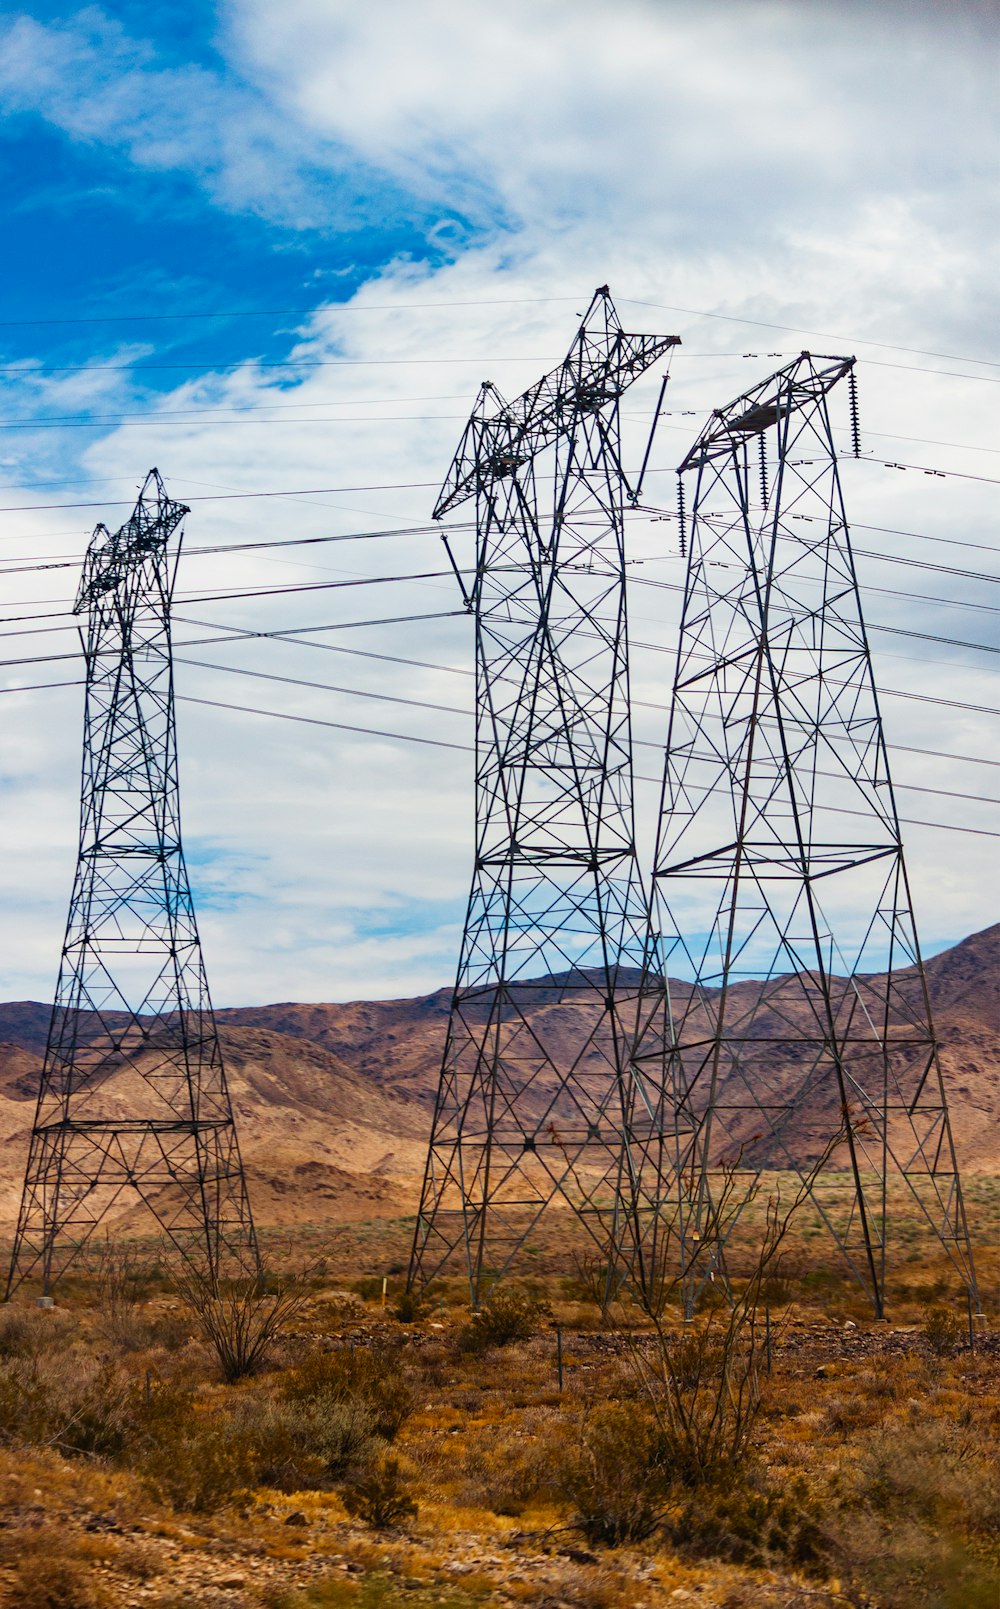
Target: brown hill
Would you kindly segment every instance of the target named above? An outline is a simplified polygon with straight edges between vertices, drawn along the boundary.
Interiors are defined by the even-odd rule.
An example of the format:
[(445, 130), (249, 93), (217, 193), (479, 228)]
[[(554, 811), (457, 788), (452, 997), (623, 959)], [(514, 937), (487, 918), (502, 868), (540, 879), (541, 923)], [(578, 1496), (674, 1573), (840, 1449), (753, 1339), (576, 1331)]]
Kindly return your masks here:
[[(285, 1003), (220, 1011), (219, 1022), (241, 1137), (260, 1220), (277, 1224), (413, 1212), (447, 1021), (450, 990), (413, 999), (322, 1004)], [(1000, 923), (929, 960), (927, 967), (960, 1162), (966, 1169), (988, 1171), (1000, 1165), (1000, 1142), (995, 1115), (1000, 1105)], [(49, 1016), (48, 1007), (32, 1002), (0, 1004), (0, 1223), (9, 1224), (15, 1214)], [(567, 1002), (554, 982), (531, 990), (530, 1013), (550, 1044), (580, 1040), (580, 1017), (591, 1009)], [(129, 1111), (135, 1072), (111, 1082), (108, 1098), (114, 1110)], [(762, 1046), (759, 1064), (777, 1078), (782, 1069), (773, 1052)], [(745, 982), (739, 990), (750, 1001), (760, 986)], [(768, 1012), (785, 1011), (780, 988)]]

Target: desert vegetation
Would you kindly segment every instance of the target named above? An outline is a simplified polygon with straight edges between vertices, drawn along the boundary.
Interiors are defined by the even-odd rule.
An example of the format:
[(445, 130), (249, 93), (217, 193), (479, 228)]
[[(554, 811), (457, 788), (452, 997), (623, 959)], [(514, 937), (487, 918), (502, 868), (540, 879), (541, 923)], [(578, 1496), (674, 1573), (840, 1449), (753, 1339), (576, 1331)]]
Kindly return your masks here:
[[(106, 1241), (46, 1310), (25, 1294), (0, 1311), (0, 1602), (25, 1609), (230, 1605), (237, 1609), (392, 1609), (396, 1604), (611, 1609), (702, 1604), (728, 1609), (878, 1606), (882, 1609), (979, 1609), (996, 1604), (998, 1551), (995, 1501), (1000, 1402), (995, 1328), (970, 1325), (956, 1283), (914, 1243), (887, 1324), (866, 1317), (863, 1298), (807, 1234), (790, 1240), (736, 1281), (732, 1305), (710, 1293), (687, 1322), (675, 1289), (644, 1305), (623, 1295), (607, 1306), (604, 1272), (557, 1244), (540, 1250), (530, 1279), (502, 1284), (474, 1315), (459, 1281), (444, 1281), (419, 1302), (406, 1298), (400, 1264), (390, 1262), (399, 1225), (358, 1235), (303, 1236), (295, 1251), (273, 1245), (269, 1279), (211, 1299), (175, 1278), (149, 1245)], [(980, 1211), (994, 1201), (984, 1181)]]

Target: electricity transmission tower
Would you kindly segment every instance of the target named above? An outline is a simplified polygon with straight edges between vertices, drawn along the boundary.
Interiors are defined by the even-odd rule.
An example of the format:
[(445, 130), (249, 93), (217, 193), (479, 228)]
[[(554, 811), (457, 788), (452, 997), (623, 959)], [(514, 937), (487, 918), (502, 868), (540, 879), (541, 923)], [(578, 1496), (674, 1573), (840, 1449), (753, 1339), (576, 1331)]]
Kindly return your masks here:
[(88, 616), (81, 634), (86, 661), (84, 749), (79, 853), (7, 1291), (38, 1272), (47, 1292), (127, 1192), (138, 1198), (186, 1263), (214, 1286), (222, 1275), (257, 1272), (257, 1246), (181, 843), (170, 618), (185, 507), (169, 499), (155, 469), (148, 475), (131, 518), (113, 535), (99, 524), (86, 555), (74, 613)]
[[(689, 1309), (703, 1283), (725, 1267), (725, 1244), (739, 1213), (719, 1222), (719, 1181), (735, 1168), (748, 1185), (764, 1168), (792, 1170), (880, 1316), (884, 1313), (887, 1224), (906, 1196), (944, 1248), (971, 1293), (975, 1290), (971, 1253), (928, 994), (911, 907), (901, 836), (842, 495), (829, 408), (830, 391), (846, 380), (855, 453), (859, 450), (853, 360), (803, 355), (713, 416), (680, 467), (682, 511), (684, 480), (694, 482), (689, 554), (653, 884), (662, 944), (648, 964), (636, 1065), (659, 1097), (674, 1265), (685, 1279)], [(813, 1180), (810, 1172), (840, 1131), (843, 1140)]]
[(437, 519), (474, 497), (477, 532), (476, 580), (465, 599), (476, 621), (476, 859), (411, 1260), (410, 1283), (420, 1286), (456, 1262), (468, 1276), (472, 1303), (509, 1268), (543, 1213), (557, 1199), (583, 1222), (610, 1268), (629, 1229), (630, 1187), (623, 1180), (623, 1143), (634, 1098), (628, 1059), (647, 923), (647, 907), (636, 860), (626, 630), (619, 402), (626, 388), (675, 344), (678, 338), (625, 334), (604, 286), (595, 295), (564, 363), (511, 403), (484, 384), (433, 513)]

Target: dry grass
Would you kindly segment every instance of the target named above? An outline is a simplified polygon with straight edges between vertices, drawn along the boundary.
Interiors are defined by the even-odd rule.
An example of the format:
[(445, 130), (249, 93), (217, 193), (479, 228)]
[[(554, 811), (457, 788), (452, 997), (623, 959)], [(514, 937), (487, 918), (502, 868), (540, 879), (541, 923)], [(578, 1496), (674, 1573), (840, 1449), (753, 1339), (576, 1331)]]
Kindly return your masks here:
[[(887, 1609), (994, 1609), (997, 1577), (996, 1457), (1000, 1418), (996, 1339), (986, 1333), (972, 1354), (957, 1291), (933, 1260), (909, 1264), (892, 1325), (872, 1324), (835, 1273), (800, 1248), (765, 1298), (788, 1312), (775, 1334), (772, 1374), (761, 1373), (759, 1416), (743, 1463), (699, 1486), (677, 1480), (616, 1331), (595, 1299), (601, 1271), (558, 1264), (531, 1289), (529, 1331), (469, 1352), (460, 1337), (470, 1318), (457, 1284), (404, 1326), (381, 1306), (381, 1278), (353, 1279), (353, 1270), (338, 1267), (307, 1288), (293, 1329), (260, 1375), (229, 1386), (162, 1280), (143, 1287), (125, 1256), (128, 1287), (109, 1321), (97, 1274), (51, 1312), (18, 1305), (0, 1312), (0, 1604), (88, 1609), (227, 1603), (233, 1609), (377, 1609), (497, 1606), (674, 1609), (695, 1602), (724, 1609), (839, 1609), (870, 1600)], [(675, 1342), (679, 1384), (714, 1367), (705, 1319)], [(564, 1383), (559, 1393), (552, 1319), (563, 1323)], [(223, 1589), (215, 1584), (234, 1569), (247, 1585)]]

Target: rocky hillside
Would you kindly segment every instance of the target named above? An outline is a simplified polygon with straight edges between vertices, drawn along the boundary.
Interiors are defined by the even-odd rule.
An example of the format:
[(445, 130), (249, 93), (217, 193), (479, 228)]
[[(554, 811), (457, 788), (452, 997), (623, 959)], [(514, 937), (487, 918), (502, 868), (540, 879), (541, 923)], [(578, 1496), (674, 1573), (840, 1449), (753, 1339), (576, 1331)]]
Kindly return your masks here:
[[(448, 1015), (449, 990), (414, 999), (333, 1004), (279, 1004), (219, 1012), (225, 1057), (259, 1218), (276, 1224), (404, 1213), (413, 1211)], [(1000, 1164), (1000, 941), (1000, 923), (933, 958), (927, 966), (960, 1161), (967, 1170), (993, 1170)], [(48, 1008), (32, 1001), (0, 1005), (0, 1224), (8, 1226), (15, 1212), (48, 1022)], [(567, 1003), (556, 987), (532, 988), (527, 1014), (551, 1047), (579, 1045), (590, 1009)], [(768, 1018), (758, 1018), (759, 1029), (776, 1015), (797, 1011), (794, 988), (768, 997)], [(782, 1078), (784, 1065), (762, 1046), (759, 1065), (772, 1078)], [(122, 1112), (128, 1109), (129, 1088), (124, 1079), (115, 1099)], [(592, 1079), (600, 1079), (598, 1054), (585, 1064)], [(759, 985), (742, 984), (740, 993), (749, 1001)], [(906, 974), (899, 975), (903, 989), (912, 987)]]

